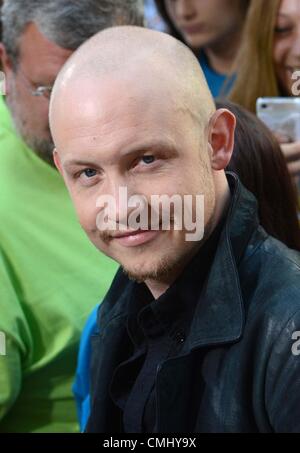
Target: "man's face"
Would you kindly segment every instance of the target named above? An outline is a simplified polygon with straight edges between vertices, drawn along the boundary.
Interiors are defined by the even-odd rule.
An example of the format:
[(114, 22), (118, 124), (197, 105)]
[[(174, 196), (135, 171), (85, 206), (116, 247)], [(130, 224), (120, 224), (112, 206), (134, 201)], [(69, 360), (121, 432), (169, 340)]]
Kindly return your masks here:
[(199, 247), (199, 242), (186, 242), (186, 230), (177, 231), (173, 228), (166, 231), (146, 231), (120, 237), (120, 232), (110, 231), (104, 234), (96, 227), (98, 210), (97, 201), (100, 196), (112, 195), (117, 203), (117, 219), (121, 224), (127, 221), (120, 209), (119, 187), (127, 187), (128, 196), (143, 195), (151, 206), (151, 195), (205, 195), (205, 225), (209, 228), (212, 219), (215, 203), (215, 194), (208, 147), (204, 132), (189, 113), (168, 101), (167, 95), (161, 103), (162, 97), (151, 90), (143, 96), (126, 82), (106, 80), (74, 88), (74, 94), (69, 94), (63, 98), (64, 114), (57, 113), (54, 119), (56, 152), (55, 159), (62, 173), (76, 208), (82, 226), (96, 247), (120, 263), (130, 276), (139, 280), (155, 279), (171, 272), (177, 267), (184, 266)]
[(244, 15), (241, 6), (240, 0), (165, 0), (166, 9), (172, 22), (181, 34), (188, 45), (195, 49), (212, 46), (221, 43), (226, 37), (234, 32), (241, 27)]
[(72, 52), (61, 48), (46, 39), (40, 32), (34, 23), (28, 25), (21, 38), (19, 48), (19, 58), (16, 70), (5, 60), (4, 67), (6, 73), (7, 89), (7, 103), (13, 116), (14, 122), (19, 133), (28, 146), (44, 159), (52, 164), (53, 141), (51, 137), (48, 118), (49, 100), (47, 96), (35, 96), (31, 93), (36, 90), (39, 86), (52, 86), (60, 69)]

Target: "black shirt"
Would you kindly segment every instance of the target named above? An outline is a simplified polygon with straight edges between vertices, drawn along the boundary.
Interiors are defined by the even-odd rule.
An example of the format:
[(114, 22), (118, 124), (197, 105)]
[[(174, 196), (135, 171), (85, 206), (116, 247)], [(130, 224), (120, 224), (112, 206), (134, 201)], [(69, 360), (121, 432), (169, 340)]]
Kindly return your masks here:
[(127, 433), (156, 432), (156, 408), (155, 385), (157, 370), (161, 363), (170, 358), (178, 356), (182, 351), (186, 337), (192, 321), (195, 308), (199, 300), (204, 283), (214, 257), (223, 225), (221, 222), (210, 237), (191, 261), (177, 280), (165, 293), (155, 300), (144, 283), (135, 283), (130, 297), (127, 330), (133, 346), (133, 354), (116, 368), (111, 384), (110, 395), (116, 406), (121, 409), (123, 416), (123, 431)]

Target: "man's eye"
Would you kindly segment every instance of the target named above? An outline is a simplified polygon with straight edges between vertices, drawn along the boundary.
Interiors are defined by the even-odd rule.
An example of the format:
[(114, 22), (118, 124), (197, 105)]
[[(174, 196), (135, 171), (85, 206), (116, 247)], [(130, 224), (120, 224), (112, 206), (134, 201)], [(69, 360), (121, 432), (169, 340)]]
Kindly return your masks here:
[(144, 164), (148, 164), (148, 165), (154, 162), (155, 161), (155, 157), (151, 155), (146, 155), (141, 158), (143, 159), (141, 159)]
[(86, 169), (84, 170), (83, 170), (81, 174), (85, 176), (87, 178), (91, 178), (95, 176), (97, 172), (95, 171), (97, 170), (90, 169)]

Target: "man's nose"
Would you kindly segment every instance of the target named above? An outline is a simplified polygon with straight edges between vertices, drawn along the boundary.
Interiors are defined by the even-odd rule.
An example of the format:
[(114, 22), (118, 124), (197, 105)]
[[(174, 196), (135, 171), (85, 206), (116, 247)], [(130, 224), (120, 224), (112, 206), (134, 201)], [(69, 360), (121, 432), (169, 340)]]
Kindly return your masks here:
[(131, 196), (134, 195), (133, 190), (131, 186), (126, 179), (120, 177), (116, 177), (118, 178), (109, 179), (103, 188), (105, 195), (109, 195), (114, 201), (114, 208), (115, 212), (112, 213), (113, 217), (117, 223), (127, 225), (128, 217), (130, 213), (130, 209), (128, 207), (128, 201)]

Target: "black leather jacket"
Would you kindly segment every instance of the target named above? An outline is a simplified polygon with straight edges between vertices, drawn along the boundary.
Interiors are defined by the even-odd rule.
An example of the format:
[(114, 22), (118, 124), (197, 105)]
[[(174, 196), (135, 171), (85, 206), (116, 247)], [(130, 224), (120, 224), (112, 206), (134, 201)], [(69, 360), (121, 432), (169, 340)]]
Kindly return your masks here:
[[(204, 292), (196, 309), (194, 319), (181, 356), (166, 361), (159, 366), (156, 379), (157, 423), (159, 433), (207, 432), (300, 432), (300, 360), (296, 340), (300, 334), (300, 262), (299, 255), (268, 235), (259, 225), (257, 217), (257, 204), (253, 196), (245, 189), (234, 175), (229, 175), (230, 183), (234, 186), (231, 206)], [(121, 416), (109, 397), (109, 387), (115, 367), (122, 361), (128, 338), (126, 327), (126, 292), (130, 280), (119, 270), (99, 312), (100, 335), (93, 337), (92, 392), (92, 411), (86, 432), (121, 432)]]

